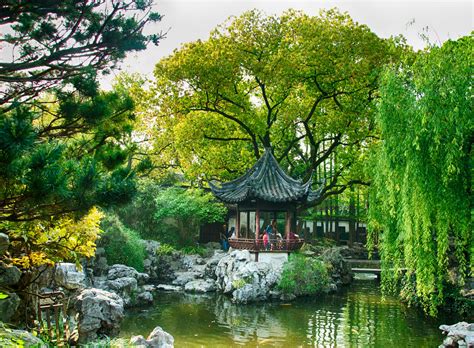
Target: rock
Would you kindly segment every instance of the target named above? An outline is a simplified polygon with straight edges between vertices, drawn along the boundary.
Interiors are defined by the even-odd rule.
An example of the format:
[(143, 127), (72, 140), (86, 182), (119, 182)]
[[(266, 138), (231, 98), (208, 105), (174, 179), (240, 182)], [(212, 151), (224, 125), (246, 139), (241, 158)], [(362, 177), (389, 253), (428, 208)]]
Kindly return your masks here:
[(130, 343), (131, 346), (135, 346), (146, 347), (147, 343), (145, 338), (141, 335), (137, 335), (139, 336), (132, 336), (129, 343)]
[(17, 267), (12, 265), (8, 265), (0, 261), (0, 285), (7, 286), (11, 286), (16, 285), (19, 281), (21, 276), (21, 272)]
[(119, 264), (115, 264), (110, 267), (108, 271), (107, 278), (109, 280), (115, 280), (121, 278), (133, 278), (137, 280), (138, 285), (143, 285), (147, 283), (150, 277), (145, 273), (141, 273), (137, 271), (132, 267), (127, 266)]
[(165, 284), (159, 284), (156, 286), (156, 290), (167, 291), (181, 291), (184, 289), (180, 286), (176, 286)]
[(296, 295), (292, 294), (283, 294), (280, 296), (280, 300), (285, 301), (291, 301), (295, 299), (296, 297)]
[(58, 263), (54, 272), (54, 279), (57, 284), (62, 287), (69, 290), (73, 290), (83, 288), (85, 287), (85, 275), (83, 271), (78, 271), (75, 264), (71, 263)]
[(96, 339), (100, 333), (108, 336), (113, 336), (119, 333), (120, 324), (124, 316), (124, 311), (123, 300), (117, 294), (99, 289), (91, 288), (82, 290), (76, 298), (75, 307), (78, 313), (78, 321), (79, 343), (85, 343)]
[(265, 262), (253, 262), (248, 251), (235, 250), (223, 257), (218, 263), (216, 270), (216, 284), (218, 289), (225, 293), (232, 293), (232, 300), (237, 303), (244, 303), (269, 299), (271, 292), (278, 282), (281, 276), (281, 268), (273, 266)]
[(0, 322), (4, 322), (9, 323), (13, 319), (20, 304), (20, 300), (19, 296), (15, 293), (9, 292), (5, 292), (8, 297), (2, 300), (0, 300)]
[(343, 251), (347, 249), (347, 247), (332, 247), (334, 248), (327, 249), (322, 252), (321, 257), (322, 260), (329, 264), (330, 267), (329, 272), (334, 282), (337, 286), (342, 285), (346, 285), (352, 283), (353, 275), (350, 264), (344, 259), (343, 255)]
[(130, 346), (136, 346), (154, 348), (170, 348), (174, 347), (174, 338), (168, 333), (164, 331), (161, 327), (157, 326), (149, 335), (145, 341), (144, 336), (133, 336), (130, 341)]
[(196, 280), (186, 283), (185, 287), (185, 291), (187, 292), (202, 293), (211, 292), (216, 290), (215, 281), (211, 279), (205, 279), (207, 280), (198, 279), (200, 280)]
[(145, 240), (143, 241), (145, 249), (145, 250), (148, 256), (151, 255), (155, 255), (158, 248), (160, 247), (161, 243), (157, 241), (153, 240)]
[(447, 338), (443, 342), (442, 347), (474, 347), (474, 323), (460, 322), (453, 325), (442, 325), (439, 327), (443, 332), (443, 334), (447, 334)]
[(137, 278), (139, 272), (137, 271), (132, 267), (131, 267), (124, 265), (119, 264), (115, 264), (110, 267), (110, 268), (107, 275), (107, 279), (109, 280), (113, 280), (126, 277)]
[(125, 307), (132, 307), (138, 305), (137, 298), (139, 294), (138, 282), (135, 278), (129, 277), (125, 277), (112, 280), (108, 280), (106, 283), (106, 289), (114, 292), (120, 296), (123, 299)]
[(176, 280), (175, 278), (172, 282), (173, 285), (185, 286), (184, 285), (196, 279), (198, 275), (196, 272), (176, 272)]
[(206, 263), (204, 271), (204, 277), (209, 278), (216, 279), (216, 269), (219, 262), (219, 261), (227, 254), (220, 250), (216, 250), (213, 255)]
[(0, 233), (0, 256), (2, 256), (7, 250), (10, 244), (9, 238), (8, 235), (4, 234), (5, 233)]
[(195, 273), (197, 278), (203, 278), (205, 273), (206, 267), (205, 263), (204, 265), (194, 265), (190, 267), (190, 271), (194, 272)]
[(94, 261), (93, 271), (94, 275), (99, 276), (106, 275), (108, 272), (109, 267), (107, 263), (107, 258), (105, 257), (97, 257)]
[(174, 347), (174, 340), (173, 336), (168, 333), (161, 328), (162, 327), (157, 326), (150, 334), (147, 338), (148, 345), (149, 347), (164, 348), (170, 348)]
[(19, 330), (11, 329), (6, 327), (0, 322), (0, 337), (2, 348), (28, 347), (43, 348), (49, 347), (40, 339), (29, 332), (24, 330)]
[(184, 267), (190, 270), (194, 265), (204, 265), (205, 263), (204, 259), (201, 256), (197, 255), (184, 255), (182, 262)]
[(140, 292), (136, 297), (136, 305), (146, 305), (152, 303), (154, 298), (153, 297), (152, 293), (147, 291), (143, 291), (145, 292)]
[(144, 285), (141, 287), (141, 291), (144, 292), (152, 292), (156, 290), (156, 289), (155, 285), (149, 284), (148, 285)]

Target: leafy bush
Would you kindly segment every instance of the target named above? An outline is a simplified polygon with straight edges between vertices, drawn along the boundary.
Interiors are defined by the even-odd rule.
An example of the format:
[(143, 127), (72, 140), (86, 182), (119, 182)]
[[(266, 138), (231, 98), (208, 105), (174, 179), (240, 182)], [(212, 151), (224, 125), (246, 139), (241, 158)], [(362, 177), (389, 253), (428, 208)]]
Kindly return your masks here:
[(303, 256), (299, 254), (291, 254), (288, 262), (284, 264), (281, 279), (277, 286), (279, 290), (286, 294), (303, 295), (310, 295), (319, 293), (325, 290), (329, 283), (329, 275), (325, 264), (320, 260)]
[(107, 214), (101, 223), (101, 227), (104, 231), (103, 237), (100, 242), (100, 245), (104, 247), (107, 258), (109, 264), (123, 264), (134, 268), (138, 271), (142, 272), (144, 268), (143, 261), (146, 254), (144, 244), (137, 232), (124, 226), (117, 216), (112, 214)]
[(236, 279), (232, 281), (232, 285), (234, 289), (239, 289), (244, 287), (247, 283), (244, 279)]
[(181, 248), (180, 251), (185, 254), (197, 254), (204, 257), (204, 255), (205, 257), (208, 253), (207, 249), (204, 248), (199, 246), (188, 246)]
[(163, 243), (157, 248), (156, 253), (159, 255), (171, 255), (176, 249), (171, 245), (164, 243)]
[(206, 193), (198, 189), (184, 189), (176, 187), (171, 187), (162, 190), (155, 199), (156, 211), (154, 216), (157, 221), (164, 225), (170, 224), (176, 226), (179, 238), (179, 244), (183, 246), (193, 245), (197, 238), (199, 230), (199, 226), (204, 223), (223, 222), (228, 209), (221, 203), (217, 203), (211, 193)]
[(128, 227), (138, 232), (143, 239), (154, 239), (169, 244), (175, 244), (177, 240), (176, 232), (169, 228), (163, 228), (163, 225), (158, 223), (154, 216), (156, 210), (155, 197), (157, 197), (163, 188), (154, 181), (149, 179), (142, 179), (138, 182), (137, 189), (137, 193), (130, 204), (118, 208), (114, 210), (117, 214), (122, 222)]
[[(223, 222), (227, 209), (220, 203), (216, 203), (212, 195), (199, 190), (174, 187), (166, 187), (150, 179), (141, 179), (138, 184), (138, 191), (132, 203), (114, 210), (126, 226), (138, 232), (142, 238), (156, 240), (176, 247), (194, 245), (199, 231), (199, 226), (204, 223)], [(163, 185), (169, 185), (173, 183), (171, 178), (169, 183), (164, 181)]]

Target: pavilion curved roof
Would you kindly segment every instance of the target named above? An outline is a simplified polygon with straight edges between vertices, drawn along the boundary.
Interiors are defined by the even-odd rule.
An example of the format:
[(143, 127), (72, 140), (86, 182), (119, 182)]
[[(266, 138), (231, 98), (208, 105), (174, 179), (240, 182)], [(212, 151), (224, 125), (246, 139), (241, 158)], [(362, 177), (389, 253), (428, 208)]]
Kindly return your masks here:
[(312, 178), (303, 184), (300, 180), (295, 180), (284, 172), (273, 155), (270, 149), (266, 149), (264, 155), (242, 176), (232, 181), (220, 184), (220, 187), (211, 182), (209, 184), (212, 191), (217, 198), (227, 203), (237, 203), (255, 199), (278, 203), (299, 202), (310, 202), (314, 201), (320, 197), (322, 186), (316, 191), (311, 191)]

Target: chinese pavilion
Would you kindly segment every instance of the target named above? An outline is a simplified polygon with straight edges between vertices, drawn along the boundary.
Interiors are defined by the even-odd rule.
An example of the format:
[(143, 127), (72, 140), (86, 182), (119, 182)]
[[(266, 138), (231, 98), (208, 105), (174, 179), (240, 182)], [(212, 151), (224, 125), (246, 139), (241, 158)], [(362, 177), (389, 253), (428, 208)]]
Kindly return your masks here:
[(264, 154), (246, 174), (232, 181), (223, 183), (219, 186), (209, 182), (212, 191), (217, 198), (225, 203), (236, 205), (235, 238), (229, 239), (230, 245), (234, 248), (258, 251), (263, 249), (261, 234), (270, 222), (276, 220), (278, 232), (284, 232), (282, 240), (278, 244), (278, 250), (292, 250), (299, 249), (303, 243), (302, 239), (294, 237), (293, 233), (296, 229), (296, 211), (299, 206), (316, 201), (320, 196), (323, 185), (316, 191), (311, 190), (312, 178), (304, 183), (291, 177), (284, 172), (269, 149), (267, 148)]

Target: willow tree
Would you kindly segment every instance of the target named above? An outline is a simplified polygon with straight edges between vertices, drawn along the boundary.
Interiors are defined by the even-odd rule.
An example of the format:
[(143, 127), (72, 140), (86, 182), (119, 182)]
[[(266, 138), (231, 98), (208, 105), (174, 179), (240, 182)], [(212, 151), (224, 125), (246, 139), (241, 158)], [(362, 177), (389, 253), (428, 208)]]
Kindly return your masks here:
[(434, 47), (422, 54), (412, 66), (397, 66), (385, 72), (383, 78), (377, 123), (383, 140), (379, 144), (374, 158), (372, 196), (370, 209), (372, 241), (378, 236), (384, 270), (383, 283), (385, 290), (398, 290), (397, 284), (403, 273), (401, 269), (406, 268), (405, 288), (401, 292), (407, 298), (417, 298), (432, 314), (443, 302), (447, 282), (462, 285), (466, 275), (471, 274), (474, 250), (471, 219), (472, 205), (472, 178), (474, 127), (474, 120), (472, 116), (472, 69), (473, 41), (471, 36), (454, 41), (449, 41), (441, 47)]
[(307, 179), (314, 170), (330, 159), (334, 164), (323, 195), (340, 192), (350, 185), (362, 182), (359, 177), (352, 175), (351, 168), (356, 168), (364, 148), (370, 144), (374, 135), (373, 119), (374, 99), (377, 95), (378, 78), (384, 64), (397, 60), (402, 47), (396, 40), (383, 40), (370, 31), (368, 27), (355, 23), (348, 15), (331, 10), (314, 17), (290, 10), (281, 16), (265, 16), (257, 11), (250, 11), (215, 29), (207, 40), (189, 43), (158, 63), (155, 70), (156, 83), (153, 90), (156, 95), (154, 145), (165, 161), (178, 165), (192, 178), (211, 179), (229, 179), (241, 174), (260, 157), (265, 147), (271, 147), (278, 160), (294, 175)]

